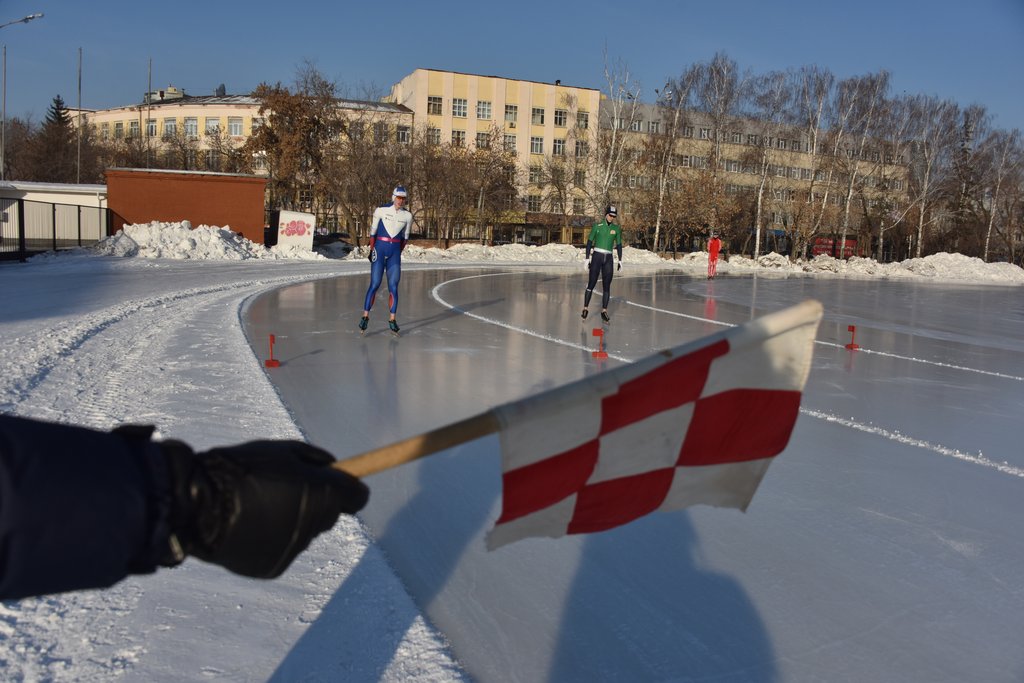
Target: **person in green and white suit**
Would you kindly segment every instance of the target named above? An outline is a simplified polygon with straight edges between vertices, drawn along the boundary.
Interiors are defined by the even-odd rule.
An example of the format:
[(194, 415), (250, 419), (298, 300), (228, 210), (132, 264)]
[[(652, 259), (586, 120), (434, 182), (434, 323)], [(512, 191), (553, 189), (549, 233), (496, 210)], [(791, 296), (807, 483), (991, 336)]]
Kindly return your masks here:
[[(586, 246), (586, 257), (589, 262), (589, 280), (585, 293), (584, 306), (581, 316), (584, 321), (588, 316), (589, 306), (595, 285), (600, 277), (602, 281), (602, 307), (601, 316), (603, 323), (611, 322), (607, 310), (610, 299), (610, 288), (613, 277), (614, 267), (612, 249), (616, 249), (618, 257), (618, 269), (621, 269), (623, 247), (621, 226), (616, 223), (617, 209), (611, 205), (606, 208), (604, 221), (594, 225), (589, 234)], [(590, 257), (593, 250), (593, 258)]]

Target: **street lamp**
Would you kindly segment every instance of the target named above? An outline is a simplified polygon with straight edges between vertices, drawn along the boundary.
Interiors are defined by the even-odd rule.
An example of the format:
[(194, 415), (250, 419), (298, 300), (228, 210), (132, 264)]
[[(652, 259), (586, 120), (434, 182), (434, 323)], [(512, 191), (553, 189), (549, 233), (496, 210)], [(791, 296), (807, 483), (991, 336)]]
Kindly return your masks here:
[[(2, 85), (2, 122), (0, 122), (0, 181), (5, 180), (5, 168), (6, 164), (5, 151), (6, 117), (6, 45), (3, 46)], [(44, 16), (43, 13), (35, 13), (0, 25), (0, 29), (4, 28), (13, 24), (26, 23)]]

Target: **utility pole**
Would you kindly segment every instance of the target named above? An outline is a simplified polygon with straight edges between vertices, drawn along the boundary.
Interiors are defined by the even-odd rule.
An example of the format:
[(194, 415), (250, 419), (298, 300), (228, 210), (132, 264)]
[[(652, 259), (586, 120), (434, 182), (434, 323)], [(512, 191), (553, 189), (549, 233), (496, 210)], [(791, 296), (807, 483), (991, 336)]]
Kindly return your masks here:
[[(5, 148), (6, 118), (6, 45), (3, 46), (2, 85), (2, 120), (0, 120), (0, 181), (6, 180), (5, 171), (6, 167)], [(0, 25), (0, 29), (14, 24), (25, 23), (44, 16), (42, 13), (36, 13), (17, 20), (10, 21)]]

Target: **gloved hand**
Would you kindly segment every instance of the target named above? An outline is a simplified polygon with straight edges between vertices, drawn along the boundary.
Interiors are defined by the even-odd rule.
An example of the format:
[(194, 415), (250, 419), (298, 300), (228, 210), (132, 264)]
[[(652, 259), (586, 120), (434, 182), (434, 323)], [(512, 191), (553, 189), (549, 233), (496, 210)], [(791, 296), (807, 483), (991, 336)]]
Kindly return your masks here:
[(621, 271), (621, 261), (620, 259), (617, 263), (617, 270)]
[(377, 258), (377, 254), (375, 248), (371, 247), (368, 254), (368, 259), (371, 264), (375, 262)]
[(317, 535), (333, 527), (341, 513), (354, 514), (366, 504), (370, 490), (357, 478), (331, 467), (335, 459), (326, 451), (299, 441), (256, 441), (230, 447), (215, 448), (197, 455), (185, 444), (174, 440), (160, 443), (168, 462), (172, 486), (171, 525), (171, 546), (174, 556), (165, 564), (177, 564), (187, 554), (223, 566), (233, 572), (255, 578), (274, 578), (280, 575)]

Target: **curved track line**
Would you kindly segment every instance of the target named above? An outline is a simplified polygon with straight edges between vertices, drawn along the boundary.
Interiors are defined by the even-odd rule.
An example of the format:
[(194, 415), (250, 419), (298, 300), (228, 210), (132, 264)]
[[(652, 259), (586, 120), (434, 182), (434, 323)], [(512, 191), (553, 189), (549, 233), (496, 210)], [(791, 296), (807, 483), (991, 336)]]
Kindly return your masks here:
[[(1004, 462), (1000, 463), (984, 457), (980, 453), (976, 455), (911, 437), (879, 427), (875, 427), (829, 414), (824, 412), (801, 407), (799, 412), (804, 415), (868, 433), (907, 445), (928, 450), (943, 456), (950, 457), (981, 466), (992, 468), (1002, 473), (1024, 478), (1024, 470)], [(509, 273), (495, 273), (462, 277), (438, 283), (431, 291), (431, 297), (444, 307), (475, 319), (547, 341), (581, 350), (591, 350), (585, 346), (467, 311), (444, 300), (438, 291), (446, 285), (464, 280), (505, 275)], [(628, 304), (658, 312), (731, 327), (735, 325), (651, 307), (626, 301)], [(983, 374), (997, 374), (983, 371), (935, 363), (931, 364), (977, 372)], [(634, 362), (631, 359), (609, 353), (609, 357), (624, 362)], [(815, 340), (819, 344), (833, 346), (841, 345)], [(907, 358), (907, 360), (929, 363), (918, 359)], [(1005, 375), (997, 375), (1013, 379), (1023, 379)]]
[[(859, 347), (857, 350), (861, 353), (877, 355), (940, 367), (1018, 381), (1024, 381), (1024, 377), (963, 366), (906, 356)], [(629, 305), (652, 311), (718, 325), (731, 327), (736, 325), (728, 323), (654, 307), (629, 301), (624, 301)], [(815, 340), (815, 344), (837, 348), (845, 348), (844, 344)]]

